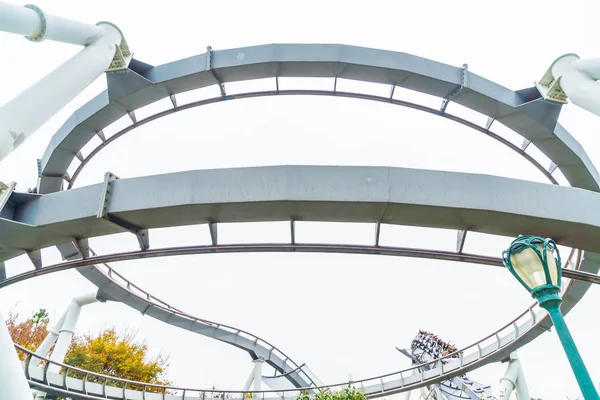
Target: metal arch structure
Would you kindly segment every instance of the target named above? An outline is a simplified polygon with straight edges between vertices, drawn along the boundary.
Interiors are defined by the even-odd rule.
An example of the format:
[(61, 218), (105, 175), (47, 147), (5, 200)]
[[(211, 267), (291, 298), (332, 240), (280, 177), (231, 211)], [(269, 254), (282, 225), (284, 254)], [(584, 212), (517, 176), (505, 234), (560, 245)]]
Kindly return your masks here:
[(361, 93), (319, 90), (274, 90), (270, 91), (261, 91), (221, 96), (197, 101), (180, 105), (175, 101), (172, 108), (157, 113), (153, 115), (136, 121), (107, 138), (100, 134), (101, 142), (86, 157), (80, 152), (76, 156), (80, 163), (70, 177), (67, 172), (63, 177), (68, 189), (72, 189), (78, 177), (88, 163), (98, 154), (121, 137), (137, 128), (160, 118), (179, 112), (202, 106), (226, 101), (271, 96), (318, 96), (348, 98), (374, 101), (413, 109), (440, 116), (468, 127), (486, 135), (503, 144), (524, 158), (542, 173), (551, 183), (558, 184), (552, 173), (555, 167), (547, 168), (543, 166), (525, 151), (527, 146), (517, 146), (491, 130), (491, 126), (482, 127), (472, 122), (441, 110), (410, 102), (393, 98), (383, 97)]
[[(129, 257), (160, 255), (162, 251), (149, 249), (147, 229), (194, 223), (293, 220), (388, 223), (440, 227), (509, 235), (515, 235), (525, 230), (557, 238), (562, 243), (587, 250), (579, 267), (590, 281), (594, 281), (599, 267), (597, 241), (600, 224), (598, 215), (586, 212), (598, 199), (599, 181), (598, 174), (580, 145), (557, 123), (560, 105), (543, 100), (534, 88), (513, 92), (467, 71), (405, 54), (338, 45), (269, 45), (249, 48), (212, 52), (155, 68), (134, 60), (126, 73), (109, 74), (109, 88), (74, 114), (54, 137), (40, 163), (39, 195), (13, 193), (1, 211), (0, 238), (7, 239), (0, 250), (0, 262), (27, 251), (32, 256), (43, 247), (58, 245), (65, 257), (81, 258), (48, 268), (39, 260), (34, 271), (3, 281), (2, 286), (30, 277), (63, 269), (122, 259), (124, 255), (90, 257), (85, 247), (87, 238), (127, 230), (139, 236), (142, 249)], [(61, 190), (67, 169), (75, 157), (80, 158), (80, 150), (95, 134), (103, 138), (102, 129), (128, 113), (136, 126), (135, 110), (169, 95), (177, 110), (176, 95), (181, 92), (217, 84), (224, 99), (228, 99), (224, 85), (228, 82), (270, 77), (276, 78), (297, 76), (343, 78), (386, 84), (407, 88), (444, 98), (438, 114), (455, 120), (444, 111), (450, 100), (490, 117), (487, 125), (478, 129), (487, 132), (495, 119), (524, 136), (524, 147), (532, 143), (553, 161), (545, 176), (559, 168), (572, 185), (589, 191), (467, 174), (387, 168), (308, 167), (281, 167), (193, 172), (120, 180), (108, 176), (104, 184), (50, 194)], [(532, 312), (532, 317), (520, 325), (513, 320), (510, 335), (495, 334), (496, 341), (488, 346), (477, 343), (477, 352), (460, 359), (460, 364), (434, 369), (412, 378), (396, 373), (361, 381), (371, 396), (376, 397), (411, 389), (426, 382), (436, 382), (496, 360), (540, 334), (549, 326), (547, 319)], [(72, 383), (70, 392), (66, 376), (55, 378), (42, 371), (42, 378), (32, 381), (42, 389), (63, 390), (80, 398), (88, 398), (85, 383)], [(581, 299), (590, 284), (573, 281), (565, 291), (565, 308), (570, 309)], [(532, 208), (510, 195), (517, 192), (538, 202)], [(251, 188), (239, 186), (240, 179), (250, 179)], [(566, 202), (574, 205), (569, 211), (559, 207)], [(77, 250), (75, 257), (66, 250), (69, 245)], [(161, 199), (152, 198), (158, 187)], [(376, 242), (372, 248), (384, 251)], [(386, 101), (371, 95), (371, 100)], [(434, 251), (427, 255), (436, 258)]]
[(217, 84), (221, 90), (222, 99), (228, 98), (224, 87), (227, 83), (266, 78), (275, 78), (276, 93), (286, 93), (279, 90), (278, 78), (299, 77), (341, 78), (389, 85), (391, 94), (388, 101), (393, 104), (393, 91), (396, 86), (443, 98), (439, 114), (444, 115), (447, 104), (451, 101), (488, 116), (490, 119), (484, 130), (488, 131), (494, 120), (500, 122), (524, 137), (526, 145), (534, 144), (554, 163), (547, 170), (559, 168), (573, 186), (600, 190), (598, 174), (582, 147), (557, 121), (562, 104), (544, 100), (535, 87), (515, 91), (505, 88), (466, 70), (403, 53), (342, 45), (271, 44), (267, 45), (217, 51), (210, 49), (204, 54), (155, 67), (133, 59), (127, 72), (108, 73), (108, 88), (74, 113), (53, 137), (40, 162), (40, 181), (37, 190), (42, 194), (61, 190), (68, 167), (84, 146), (94, 135), (104, 139), (103, 129), (128, 114), (136, 125), (135, 110), (169, 96), (177, 108), (176, 94)]

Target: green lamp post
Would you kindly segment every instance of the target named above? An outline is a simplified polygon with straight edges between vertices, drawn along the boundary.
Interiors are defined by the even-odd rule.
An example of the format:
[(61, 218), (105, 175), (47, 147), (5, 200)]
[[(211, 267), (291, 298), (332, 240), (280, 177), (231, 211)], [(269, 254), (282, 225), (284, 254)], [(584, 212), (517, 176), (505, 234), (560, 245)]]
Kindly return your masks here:
[(560, 256), (555, 242), (551, 239), (546, 239), (535, 236), (525, 236), (521, 235), (511, 243), (509, 249), (503, 252), (503, 263), (517, 279), (531, 294), (538, 301), (540, 306), (547, 310), (562, 344), (585, 400), (600, 400), (598, 394), (570, 333), (560, 310), (562, 299), (560, 295), (561, 279), (562, 273)]

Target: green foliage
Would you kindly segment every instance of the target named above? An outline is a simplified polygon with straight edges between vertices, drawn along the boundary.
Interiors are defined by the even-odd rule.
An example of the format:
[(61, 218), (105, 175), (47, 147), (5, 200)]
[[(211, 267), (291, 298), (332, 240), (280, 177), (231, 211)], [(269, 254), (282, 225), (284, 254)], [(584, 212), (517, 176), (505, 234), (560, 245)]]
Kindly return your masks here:
[(49, 322), (49, 315), (46, 309), (39, 309), (38, 312), (34, 313), (34, 314), (30, 320), (32, 324), (37, 325), (42, 325), (47, 326)]
[(4, 182), (0, 181), (0, 195), (8, 188), (8, 184), (7, 186)]
[(342, 391), (336, 392), (328, 391), (324, 391), (314, 394), (309, 394), (304, 391), (297, 397), (297, 400), (367, 400), (367, 398), (363, 391), (356, 389), (353, 385), (351, 381)]

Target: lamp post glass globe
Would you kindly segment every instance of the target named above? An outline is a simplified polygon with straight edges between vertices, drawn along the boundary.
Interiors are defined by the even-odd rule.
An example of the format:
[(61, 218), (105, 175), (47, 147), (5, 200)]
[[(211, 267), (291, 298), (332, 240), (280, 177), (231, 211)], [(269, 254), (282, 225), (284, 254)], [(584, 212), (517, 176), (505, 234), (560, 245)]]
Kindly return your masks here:
[(550, 291), (560, 292), (561, 279), (562, 273), (560, 255), (555, 242), (551, 239), (546, 239), (536, 236), (520, 236), (512, 242), (508, 250), (503, 252), (503, 256), (504, 264), (526, 289), (536, 297), (535, 294), (545, 289), (554, 289)]

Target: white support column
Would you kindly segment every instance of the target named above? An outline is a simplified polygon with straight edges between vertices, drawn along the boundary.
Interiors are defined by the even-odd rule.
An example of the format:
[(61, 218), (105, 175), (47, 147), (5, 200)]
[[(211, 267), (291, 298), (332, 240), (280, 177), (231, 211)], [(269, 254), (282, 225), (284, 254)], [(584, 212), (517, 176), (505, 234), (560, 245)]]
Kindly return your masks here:
[[(35, 351), (35, 355), (42, 357), (47, 357), (48, 353), (58, 338), (60, 329), (63, 325), (67, 312), (66, 310), (53, 327), (49, 330), (48, 334), (43, 341), (38, 347)], [(32, 359), (32, 364), (38, 366), (41, 364), (42, 360), (40, 359)]]
[(529, 400), (530, 398), (527, 385), (524, 376), (521, 365), (516, 352), (510, 354), (510, 360), (508, 363), (507, 369), (504, 376), (500, 381), (500, 391), (498, 399), (501, 400), (508, 400), (515, 388), (518, 400)]
[(69, 43), (86, 44), (84, 49), (0, 108), (0, 161), (6, 157), (90, 84), (112, 66), (116, 69), (126, 67), (131, 58), (131, 54), (119, 29), (109, 22), (102, 22), (94, 26), (56, 17), (49, 17), (36, 7), (24, 8), (0, 3), (0, 31), (5, 31), (22, 34), (33, 35), (32, 40), (54, 39)]
[(253, 386), (253, 390), (257, 392), (261, 390), (262, 378), (262, 369), (264, 362), (264, 360), (260, 359), (255, 359), (257, 360), (253, 360), (254, 365), (253, 374), (254, 375), (253, 380), (254, 384)]
[(518, 363), (518, 374), (516, 388), (517, 398), (520, 400), (530, 400), (531, 398), (525, 378), (520, 360), (516, 359), (516, 363)]
[(5, 323), (4, 317), (0, 310), (0, 398), (14, 400), (32, 400), (32, 395), (21, 364), (19, 360), (9, 333)]
[(250, 373), (242, 389), (242, 391), (248, 391), (250, 388), (254, 379), (254, 367), (253, 369)]
[[(64, 321), (59, 330), (59, 335), (55, 346), (50, 358), (53, 361), (61, 363), (63, 362), (74, 334), (76, 325), (78, 321), (81, 312), (81, 308), (86, 305), (97, 301), (94, 293), (81, 296), (74, 299), (65, 313)], [(55, 372), (60, 372), (60, 367), (55, 365), (51, 365), (48, 371)]]
[(86, 46), (105, 34), (105, 30), (100, 27), (91, 24), (83, 23), (52, 15), (47, 14), (42, 10), (36, 6), (30, 5), (23, 7), (0, 2), (0, 31), (8, 32), (25, 36), (30, 40), (35, 41), (50, 40), (73, 44)]

